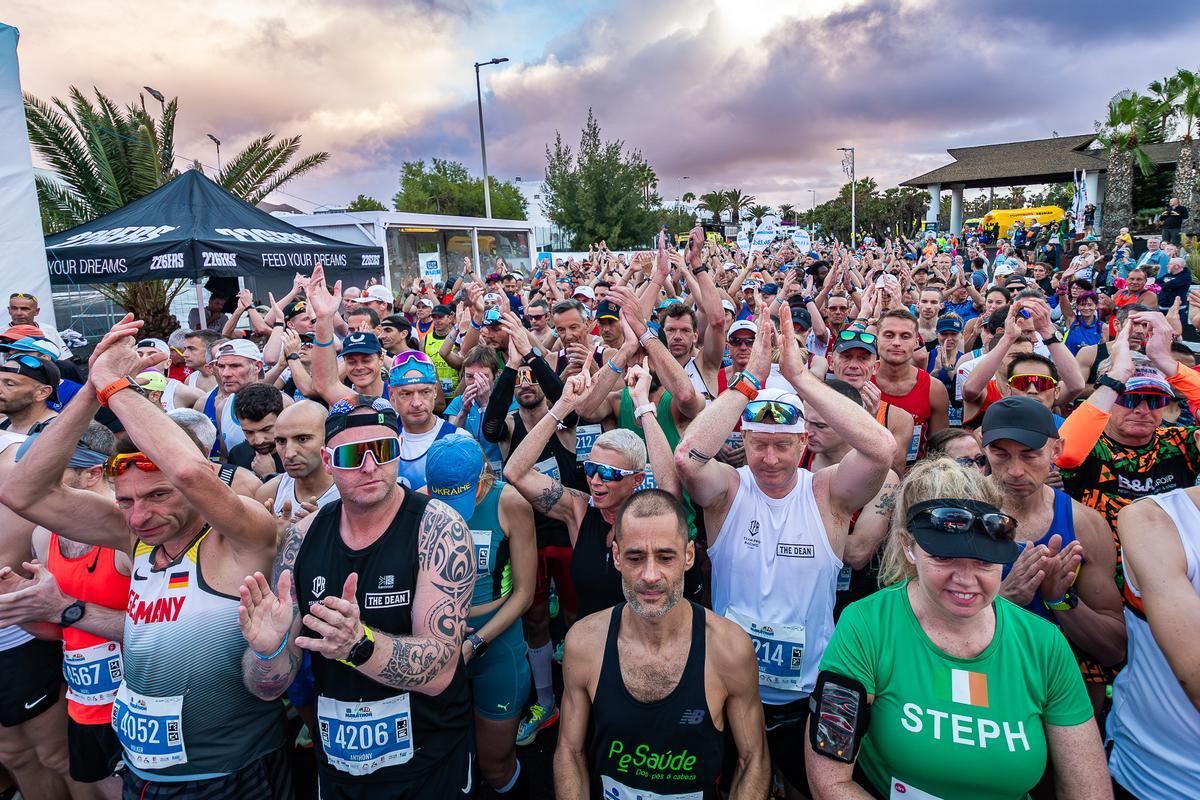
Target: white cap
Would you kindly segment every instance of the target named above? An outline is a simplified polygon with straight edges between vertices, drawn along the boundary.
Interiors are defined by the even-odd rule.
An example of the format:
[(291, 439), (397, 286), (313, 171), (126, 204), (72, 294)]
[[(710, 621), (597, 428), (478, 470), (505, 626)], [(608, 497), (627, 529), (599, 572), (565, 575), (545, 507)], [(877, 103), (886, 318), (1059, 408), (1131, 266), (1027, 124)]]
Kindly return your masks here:
[(1015, 272), (1015, 268), (1006, 263), (996, 266), (994, 273), (994, 277), (998, 279), (1012, 274)]
[(215, 348), (215, 358), (228, 355), (243, 357), (258, 362), (263, 362), (263, 355), (253, 343), (246, 339), (234, 339), (220, 344)]
[(593, 290), (590, 286), (582, 285), (575, 288), (572, 293), (572, 297), (581, 295), (589, 299), (595, 300), (595, 294)]
[(388, 288), (378, 284), (370, 287), (364, 291), (361, 299), (365, 301), (379, 301), (391, 304), (394, 302), (394, 297)]
[(165, 341), (158, 338), (145, 338), (137, 340), (137, 349), (154, 349), (165, 355), (170, 355), (170, 349)]
[(722, 299), (722, 305), (723, 309), (727, 311), (736, 315), (736, 309), (734, 305), (731, 300), (727, 299)]
[(727, 333), (727, 339), (731, 337), (736, 333), (743, 331), (749, 331), (757, 336), (758, 330), (756, 324), (748, 320), (738, 320), (733, 323)]
[(738, 266), (733, 262), (725, 262), (723, 266), (724, 270), (729, 271), (738, 271)]
[(756, 289), (759, 285), (757, 281), (753, 279), (747, 279), (742, 282), (741, 287), (743, 291)]
[(500, 293), (490, 292), (483, 295), (482, 299), (485, 304), (493, 304), (497, 305), (501, 304), (504, 298)]
[(422, 298), (417, 301), (417, 305), (422, 306), (430, 307), (431, 309), (435, 305), (432, 300), (426, 298)]

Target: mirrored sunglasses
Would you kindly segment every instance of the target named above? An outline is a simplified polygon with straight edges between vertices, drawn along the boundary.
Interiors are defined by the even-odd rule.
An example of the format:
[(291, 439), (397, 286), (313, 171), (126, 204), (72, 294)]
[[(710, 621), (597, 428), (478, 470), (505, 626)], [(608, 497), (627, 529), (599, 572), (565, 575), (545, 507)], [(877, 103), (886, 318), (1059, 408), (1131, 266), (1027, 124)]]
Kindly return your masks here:
[(139, 452), (128, 453), (114, 455), (105, 460), (104, 471), (107, 477), (112, 478), (125, 473), (132, 465), (144, 472), (151, 472), (158, 471), (158, 467), (143, 453)]
[(400, 458), (400, 441), (398, 437), (386, 437), (377, 439), (342, 444), (337, 446), (324, 448), (331, 456), (331, 466), (337, 469), (349, 470), (362, 468), (367, 453), (371, 454), (376, 465), (382, 466), (393, 462)]
[(622, 481), (626, 477), (637, 474), (639, 470), (626, 470), (601, 463), (588, 460), (583, 465), (585, 476), (589, 479), (598, 475), (603, 482), (609, 483)]
[(798, 407), (790, 403), (770, 400), (766, 401), (754, 401), (747, 403), (742, 415), (743, 422), (748, 422), (769, 424), (792, 425), (804, 419), (804, 415)]
[(1166, 408), (1175, 399), (1167, 395), (1154, 393), (1132, 393), (1120, 395), (1115, 402), (1125, 409), (1136, 409), (1143, 401), (1151, 411)]
[(1014, 389), (1022, 392), (1027, 391), (1031, 388), (1037, 392), (1041, 392), (1053, 389), (1059, 381), (1048, 375), (1034, 374), (1015, 374), (1009, 378), (1008, 383)]

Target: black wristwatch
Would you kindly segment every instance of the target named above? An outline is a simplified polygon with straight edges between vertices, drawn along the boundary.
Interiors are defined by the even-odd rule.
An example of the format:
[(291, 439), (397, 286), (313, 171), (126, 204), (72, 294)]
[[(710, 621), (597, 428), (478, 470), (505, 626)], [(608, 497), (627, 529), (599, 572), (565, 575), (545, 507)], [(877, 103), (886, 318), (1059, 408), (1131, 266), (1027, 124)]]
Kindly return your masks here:
[(468, 641), (472, 644), (473, 650), (472, 658), (477, 658), (482, 656), (487, 650), (489, 643), (485, 640), (477, 633), (473, 633), (468, 637)]
[(61, 627), (66, 628), (73, 626), (81, 620), (85, 613), (86, 605), (84, 601), (77, 600), (62, 611), (59, 623)]
[(1056, 331), (1048, 337), (1043, 338), (1043, 343), (1048, 346), (1051, 344), (1062, 343), (1062, 338), (1060, 334)]
[(287, 361), (292, 361), (300, 359), (301, 357), (299, 353), (290, 353), (285, 357)]
[(1096, 386), (1106, 386), (1114, 391), (1119, 395), (1125, 394), (1126, 388), (1126, 384), (1113, 378), (1108, 375), (1103, 375), (1095, 380)]
[(350, 648), (346, 659), (338, 659), (343, 663), (355, 668), (359, 667), (366, 663), (372, 656), (375, 648), (375, 638), (370, 628), (363, 626), (363, 636)]
[(527, 355), (523, 358), (522, 363), (526, 365), (530, 364), (532, 360), (543, 357), (543, 353), (541, 349), (537, 347), (533, 347)]

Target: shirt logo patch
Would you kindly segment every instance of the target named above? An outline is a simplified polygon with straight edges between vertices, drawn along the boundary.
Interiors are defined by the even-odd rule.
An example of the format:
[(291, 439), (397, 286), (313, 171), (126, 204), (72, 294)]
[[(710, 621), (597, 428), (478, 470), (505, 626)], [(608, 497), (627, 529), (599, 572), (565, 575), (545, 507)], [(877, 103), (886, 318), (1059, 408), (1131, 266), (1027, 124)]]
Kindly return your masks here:
[(681, 725), (699, 725), (705, 720), (706, 710), (701, 708), (685, 709), (682, 714), (679, 723)]
[(813, 545), (809, 544), (785, 543), (782, 542), (777, 545), (777, 556), (785, 557), (806, 558), (815, 558), (815, 549)]
[(383, 589), (389, 589), (394, 588), (395, 576), (393, 575), (384, 575), (379, 577), (378, 588)]
[(410, 602), (410, 591), (376, 593), (366, 593), (365, 598), (364, 607), (368, 609), (380, 609), (407, 606)]
[(312, 582), (312, 594), (319, 599), (324, 592), (326, 587), (326, 580), (324, 576), (315, 576)]
[(760, 531), (760, 522), (756, 519), (749, 523), (748, 531), (751, 536), (757, 536)]

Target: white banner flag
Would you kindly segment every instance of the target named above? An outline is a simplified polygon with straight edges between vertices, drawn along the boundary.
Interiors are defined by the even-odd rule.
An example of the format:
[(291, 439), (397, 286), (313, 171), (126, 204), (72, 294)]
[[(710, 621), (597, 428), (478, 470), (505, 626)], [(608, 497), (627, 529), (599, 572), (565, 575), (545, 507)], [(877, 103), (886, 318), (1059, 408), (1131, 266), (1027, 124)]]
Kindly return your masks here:
[(796, 231), (792, 237), (792, 241), (795, 248), (803, 255), (811, 251), (811, 239), (808, 231), (802, 229)]
[(768, 221), (763, 221), (756, 230), (753, 236), (750, 247), (751, 252), (760, 252), (764, 250), (773, 242), (776, 237), (775, 228), (774, 224)]
[(750, 241), (748, 236), (745, 231), (740, 231), (737, 237), (737, 246), (740, 251), (744, 253), (750, 253)]

